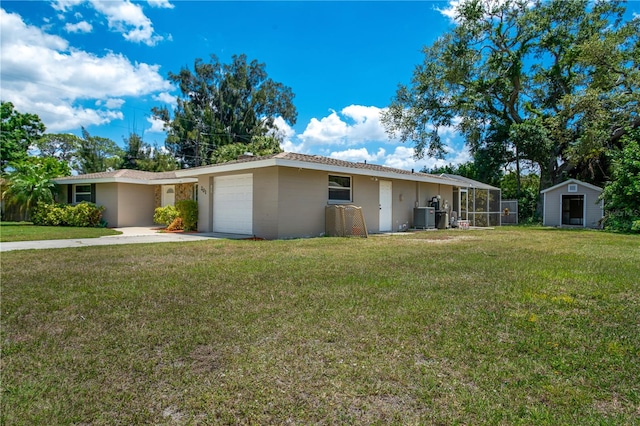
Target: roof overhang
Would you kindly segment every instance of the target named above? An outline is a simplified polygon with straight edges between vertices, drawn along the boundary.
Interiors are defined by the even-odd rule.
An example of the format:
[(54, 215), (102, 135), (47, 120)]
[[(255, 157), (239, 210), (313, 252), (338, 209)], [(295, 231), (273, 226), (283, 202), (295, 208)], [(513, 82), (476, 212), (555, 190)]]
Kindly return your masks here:
[(598, 191), (603, 191), (603, 189), (594, 185), (574, 179), (570, 179), (568, 180), (560, 183), (553, 186), (540, 191), (541, 194), (551, 191), (552, 191), (566, 185), (571, 184), (578, 184), (586, 187), (593, 190)]
[(167, 185), (187, 183), (196, 183), (198, 178), (187, 177), (163, 179), (138, 179), (119, 177), (88, 178), (83, 178), (63, 178), (53, 179), (52, 181), (57, 184), (86, 184), (109, 183), (118, 183), (144, 185)]
[(267, 158), (267, 159), (236, 163), (207, 166), (190, 169), (183, 169), (175, 172), (178, 177), (213, 175), (232, 172), (246, 171), (269, 167), (283, 167), (296, 168), (302, 170), (307, 170), (322, 171), (339, 174), (345, 174), (410, 181), (449, 185), (459, 187), (465, 185), (461, 182), (437, 176), (433, 176), (417, 173), (406, 174), (372, 169), (342, 166), (279, 158)]

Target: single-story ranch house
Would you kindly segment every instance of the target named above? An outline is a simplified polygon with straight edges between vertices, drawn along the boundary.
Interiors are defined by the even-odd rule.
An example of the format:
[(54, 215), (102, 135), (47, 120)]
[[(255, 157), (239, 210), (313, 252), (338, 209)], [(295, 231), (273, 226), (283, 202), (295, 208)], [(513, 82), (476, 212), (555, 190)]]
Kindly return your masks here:
[(546, 226), (557, 226), (600, 228), (602, 219), (604, 215), (604, 204), (600, 197), (602, 193), (602, 188), (575, 179), (571, 179), (541, 191), (543, 195), (543, 224)]
[(464, 220), (473, 218), (471, 212), (481, 217), (476, 225), (491, 226), (500, 225), (500, 193), (498, 188), (488, 187), (480, 198), (485, 201), (470, 204), (467, 192), (487, 185), (450, 176), (439, 176), (363, 163), (356, 163), (319, 156), (283, 152), (261, 157), (247, 155), (230, 162), (168, 172), (156, 173), (125, 170), (59, 178), (54, 180), (63, 190), (62, 200), (72, 204), (88, 200), (105, 207), (104, 218), (110, 227), (151, 226), (154, 209), (182, 199), (197, 199), (199, 212), (198, 231), (206, 232), (242, 234), (268, 239), (276, 239), (321, 236), (325, 234), (325, 218), (327, 206), (348, 204), (361, 207), (368, 233), (390, 232), (414, 227), (414, 208), (430, 206), (431, 201), (438, 200), (440, 210), (446, 210), (450, 217)]
[(177, 178), (175, 172), (148, 172), (124, 169), (112, 171), (65, 177), (54, 179), (55, 183), (60, 187), (59, 201), (64, 203), (75, 204), (85, 201), (91, 202), (104, 207), (103, 218), (107, 223), (111, 227), (153, 226), (153, 217), (155, 208), (172, 204), (176, 201), (187, 199), (194, 199), (196, 178)]

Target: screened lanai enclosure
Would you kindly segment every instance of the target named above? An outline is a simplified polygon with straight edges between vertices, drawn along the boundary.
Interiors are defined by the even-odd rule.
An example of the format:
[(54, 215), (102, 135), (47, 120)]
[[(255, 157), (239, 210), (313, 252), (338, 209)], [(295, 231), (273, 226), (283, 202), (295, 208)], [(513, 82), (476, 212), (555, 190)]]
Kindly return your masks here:
[(467, 221), (469, 226), (480, 227), (487, 227), (500, 226), (503, 212), (501, 208), (501, 189), (470, 179), (459, 176), (446, 174), (442, 176), (460, 181), (460, 187), (453, 189), (453, 208), (458, 220)]

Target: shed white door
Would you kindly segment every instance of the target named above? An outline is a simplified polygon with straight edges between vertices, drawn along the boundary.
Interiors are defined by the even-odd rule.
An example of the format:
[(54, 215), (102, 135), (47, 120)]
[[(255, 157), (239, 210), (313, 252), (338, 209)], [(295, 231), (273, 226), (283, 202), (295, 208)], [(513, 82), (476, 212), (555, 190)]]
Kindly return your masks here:
[(392, 182), (383, 180), (379, 182), (379, 232), (388, 232), (392, 231)]
[(242, 174), (240, 175), (224, 176), (214, 177), (213, 200), (213, 231), (218, 232), (253, 235), (253, 174)]

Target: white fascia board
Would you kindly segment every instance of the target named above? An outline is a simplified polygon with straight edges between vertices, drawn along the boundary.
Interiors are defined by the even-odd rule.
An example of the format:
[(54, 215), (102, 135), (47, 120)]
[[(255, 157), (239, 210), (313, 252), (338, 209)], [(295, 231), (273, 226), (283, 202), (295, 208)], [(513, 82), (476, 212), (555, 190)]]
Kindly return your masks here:
[(422, 176), (415, 174), (405, 174), (381, 171), (363, 168), (346, 167), (329, 164), (317, 163), (284, 159), (276, 158), (269, 159), (206, 167), (189, 172), (189, 169), (184, 169), (176, 172), (176, 176), (193, 176), (206, 175), (248, 170), (252, 169), (277, 166), (335, 173), (339, 174), (368, 176), (372, 177), (440, 184), (445, 184), (458, 187), (465, 186), (457, 181), (439, 177)]
[(147, 181), (149, 185), (169, 185), (176, 184), (191, 183), (195, 183), (199, 182), (197, 178), (175, 178), (171, 179), (158, 179)]
[(54, 179), (52, 181), (57, 184), (87, 184), (110, 183), (123, 183), (143, 185), (160, 185), (169, 184), (192, 183), (196, 183), (198, 179), (194, 178), (161, 179), (153, 180), (145, 180), (117, 177), (107, 177), (105, 178), (95, 178), (60, 180)]
[(205, 175), (209, 175), (253, 169), (274, 166), (276, 165), (276, 159), (270, 157), (270, 159), (242, 162), (238, 163), (213, 165), (194, 169), (183, 169), (175, 171), (177, 178), (189, 177), (193, 177)]
[(569, 184), (576, 184), (581, 185), (590, 189), (598, 191), (602, 191), (603, 189), (594, 185), (574, 179), (570, 179), (568, 180), (560, 183), (553, 186), (540, 191), (540, 193), (546, 193), (548, 192)]

